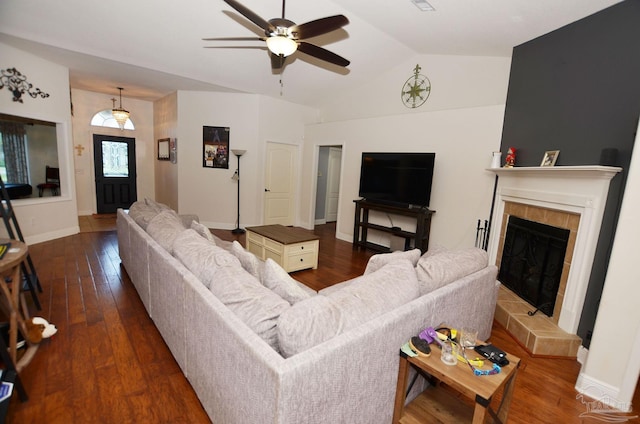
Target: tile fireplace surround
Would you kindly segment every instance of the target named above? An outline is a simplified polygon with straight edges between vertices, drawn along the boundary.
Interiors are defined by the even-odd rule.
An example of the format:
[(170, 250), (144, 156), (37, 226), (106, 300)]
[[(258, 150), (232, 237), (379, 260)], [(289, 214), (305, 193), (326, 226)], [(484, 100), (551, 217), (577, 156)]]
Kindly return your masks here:
[(581, 341), (576, 334), (586, 293), (608, 193), (610, 180), (622, 169), (617, 167), (597, 166), (559, 166), (555, 167), (522, 167), (487, 169), (498, 175), (495, 203), (492, 219), (492, 230), (488, 246), (489, 262), (499, 265), (508, 217), (512, 215), (533, 221), (568, 229), (571, 231), (564, 264), (561, 283), (553, 315), (549, 317), (540, 312), (531, 317), (526, 312), (536, 309), (504, 287), (501, 288), (496, 311), (496, 320), (500, 323), (533, 354), (557, 356), (575, 356)]

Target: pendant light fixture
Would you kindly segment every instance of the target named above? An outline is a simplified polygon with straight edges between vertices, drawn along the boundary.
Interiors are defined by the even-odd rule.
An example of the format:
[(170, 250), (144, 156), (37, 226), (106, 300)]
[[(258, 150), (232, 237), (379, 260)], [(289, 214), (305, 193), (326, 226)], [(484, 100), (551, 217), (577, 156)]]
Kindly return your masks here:
[(130, 113), (122, 107), (122, 93), (123, 87), (118, 87), (120, 94), (120, 104), (118, 108), (115, 107), (115, 99), (111, 99), (114, 103), (114, 108), (113, 106), (112, 113), (114, 118), (118, 124), (120, 129), (124, 130), (125, 123), (126, 123), (130, 116)]

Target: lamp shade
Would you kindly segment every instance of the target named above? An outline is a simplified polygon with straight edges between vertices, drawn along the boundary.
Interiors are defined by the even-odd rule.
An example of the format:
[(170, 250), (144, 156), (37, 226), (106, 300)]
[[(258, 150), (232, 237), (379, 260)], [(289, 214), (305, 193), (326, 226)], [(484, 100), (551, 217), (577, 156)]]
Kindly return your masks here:
[(267, 46), (269, 50), (273, 53), (277, 55), (281, 55), (285, 57), (291, 55), (296, 51), (298, 46), (296, 42), (292, 39), (285, 36), (278, 35), (276, 36), (272, 36), (266, 39)]
[(234, 149), (232, 149), (231, 152), (236, 156), (241, 156), (246, 153), (246, 150)]

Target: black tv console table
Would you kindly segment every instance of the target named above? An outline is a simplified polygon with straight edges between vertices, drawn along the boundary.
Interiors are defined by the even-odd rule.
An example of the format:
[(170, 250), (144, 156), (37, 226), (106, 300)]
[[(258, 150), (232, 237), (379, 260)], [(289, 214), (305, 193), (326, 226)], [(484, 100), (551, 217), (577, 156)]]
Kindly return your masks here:
[[(405, 250), (409, 250), (411, 239), (415, 240), (415, 248), (419, 248), (423, 254), (428, 250), (429, 237), (430, 233), (431, 217), (436, 212), (427, 208), (415, 207), (401, 207), (367, 201), (365, 198), (358, 200), (353, 200), (356, 206), (355, 213), (353, 243), (353, 248), (362, 247), (367, 248), (381, 252), (388, 252), (391, 250), (384, 246), (373, 243), (367, 241), (368, 230), (372, 229), (388, 233), (405, 239)], [(405, 231), (396, 227), (391, 227), (369, 223), (369, 210), (398, 215), (414, 217), (416, 220), (416, 232)]]

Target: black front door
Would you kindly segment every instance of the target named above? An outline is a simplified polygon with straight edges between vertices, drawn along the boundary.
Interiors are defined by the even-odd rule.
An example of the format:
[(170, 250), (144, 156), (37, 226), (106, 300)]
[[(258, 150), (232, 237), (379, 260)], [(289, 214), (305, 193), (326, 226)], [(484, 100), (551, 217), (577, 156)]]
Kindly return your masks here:
[(94, 160), (96, 191), (97, 209), (98, 214), (115, 213), (118, 208), (128, 209), (137, 199), (136, 180), (135, 138), (109, 136), (95, 134), (93, 138), (94, 148)]

